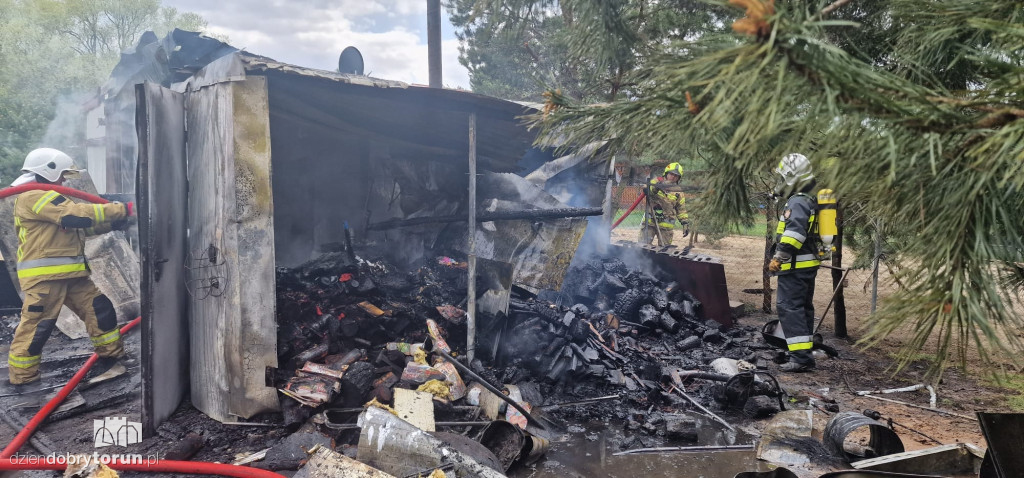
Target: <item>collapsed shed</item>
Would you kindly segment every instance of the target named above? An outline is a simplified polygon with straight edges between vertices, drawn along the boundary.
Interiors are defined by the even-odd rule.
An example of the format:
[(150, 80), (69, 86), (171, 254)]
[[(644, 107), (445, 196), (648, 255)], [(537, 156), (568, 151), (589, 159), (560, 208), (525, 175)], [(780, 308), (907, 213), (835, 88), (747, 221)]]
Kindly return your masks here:
[[(554, 162), (550, 152), (532, 148), (532, 136), (517, 118), (529, 109), (520, 104), (459, 91), (425, 88), (397, 82), (296, 67), (239, 51), (221, 56), (171, 88), (148, 82), (136, 86), (138, 145), (138, 189), (142, 267), (144, 429), (150, 430), (172, 413), (189, 387), (193, 406), (219, 421), (229, 421), (279, 409), (277, 392), (264, 381), (267, 367), (276, 367), (275, 268), (295, 266), (338, 247), (348, 233), (375, 244), (396, 264), (416, 264), (427, 250), (442, 244), (457, 251), (469, 251), (466, 231), (468, 162), (473, 142), (479, 170), (478, 214), (508, 211), (562, 209), (561, 216), (597, 215), (603, 199), (606, 165), (579, 157)], [(520, 219), (480, 223), (474, 232), (477, 256), (510, 265), (513, 283), (534, 290), (558, 288), (587, 225), (584, 217), (559, 217), (540, 220)]]

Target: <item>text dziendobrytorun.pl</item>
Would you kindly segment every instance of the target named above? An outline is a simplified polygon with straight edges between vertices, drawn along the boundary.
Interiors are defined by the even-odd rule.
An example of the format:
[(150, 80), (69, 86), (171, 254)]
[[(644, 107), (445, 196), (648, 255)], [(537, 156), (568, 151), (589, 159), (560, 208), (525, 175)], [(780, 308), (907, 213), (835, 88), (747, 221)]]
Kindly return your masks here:
[(153, 466), (161, 460), (158, 455), (127, 454), (103, 454), (95, 452), (91, 454), (53, 453), (45, 455), (31, 455), (16, 453), (9, 458), (12, 463), (34, 465), (38, 464), (53, 465), (74, 465), (84, 463), (87, 459), (107, 465), (118, 463), (124, 464)]

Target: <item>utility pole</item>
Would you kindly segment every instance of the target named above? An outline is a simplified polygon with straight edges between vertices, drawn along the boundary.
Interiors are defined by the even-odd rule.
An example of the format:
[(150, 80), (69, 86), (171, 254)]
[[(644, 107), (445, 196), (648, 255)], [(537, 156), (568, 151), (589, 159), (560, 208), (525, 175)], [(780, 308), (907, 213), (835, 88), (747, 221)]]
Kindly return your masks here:
[(429, 79), (429, 87), (434, 88), (442, 88), (441, 41), (441, 7), (440, 0), (427, 0), (427, 29), (428, 51)]

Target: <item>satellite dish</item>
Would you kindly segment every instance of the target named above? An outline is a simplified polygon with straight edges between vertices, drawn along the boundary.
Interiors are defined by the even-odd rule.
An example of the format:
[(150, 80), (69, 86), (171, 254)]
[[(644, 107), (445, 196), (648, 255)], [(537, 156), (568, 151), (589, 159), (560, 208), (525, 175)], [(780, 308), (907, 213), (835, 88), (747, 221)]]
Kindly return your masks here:
[(356, 47), (349, 46), (343, 50), (339, 58), (339, 64), (338, 69), (340, 73), (347, 74), (363, 75), (364, 71), (364, 64), (362, 55)]

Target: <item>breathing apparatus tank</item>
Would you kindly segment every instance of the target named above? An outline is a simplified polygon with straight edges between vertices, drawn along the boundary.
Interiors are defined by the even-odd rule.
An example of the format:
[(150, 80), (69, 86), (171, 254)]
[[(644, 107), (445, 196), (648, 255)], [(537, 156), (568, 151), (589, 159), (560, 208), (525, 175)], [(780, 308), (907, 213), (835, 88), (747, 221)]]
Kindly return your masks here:
[(837, 203), (833, 189), (822, 189), (817, 192), (818, 214), (818, 233), (822, 243), (822, 252), (827, 255), (834, 251), (833, 240), (838, 233), (837, 222)]

